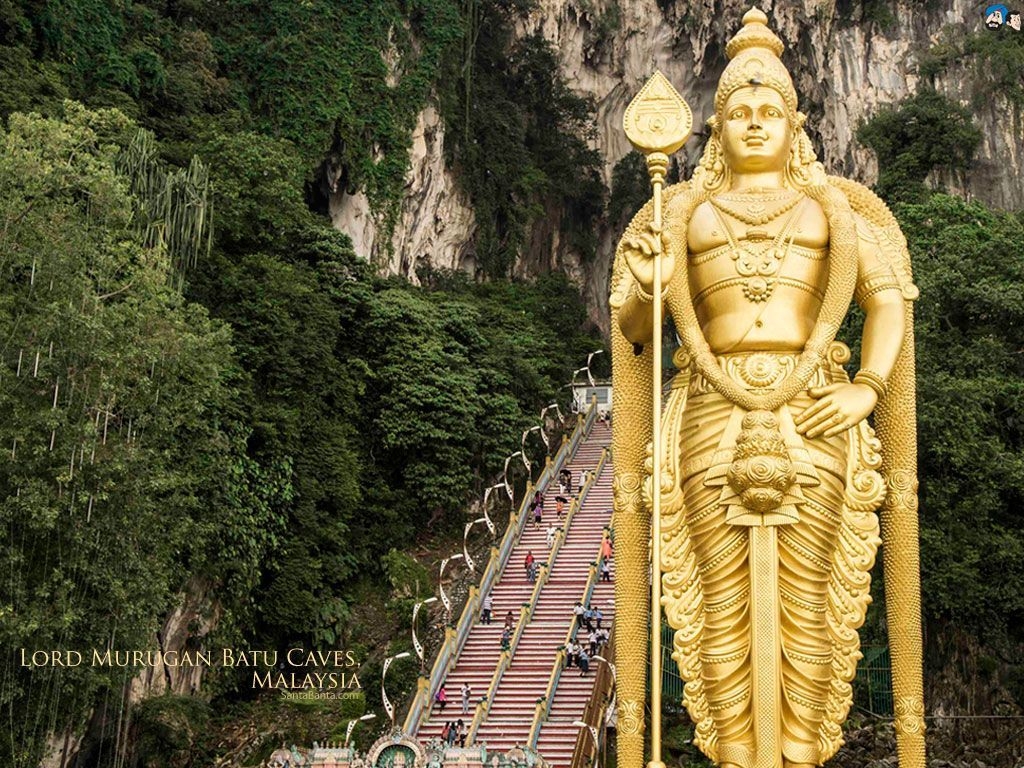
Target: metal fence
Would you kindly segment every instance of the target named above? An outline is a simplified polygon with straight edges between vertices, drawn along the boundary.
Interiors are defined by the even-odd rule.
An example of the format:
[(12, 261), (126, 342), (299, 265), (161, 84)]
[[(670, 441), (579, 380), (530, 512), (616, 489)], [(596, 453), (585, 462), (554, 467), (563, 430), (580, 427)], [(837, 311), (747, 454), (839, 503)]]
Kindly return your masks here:
[(863, 658), (858, 666), (856, 678), (853, 683), (855, 704), (875, 715), (893, 716), (893, 704), (891, 664), (888, 646), (862, 646)]
[[(674, 631), (663, 618), (661, 637), (662, 669), (662, 701), (663, 711), (672, 712), (682, 711), (683, 707), (682, 701), (684, 682), (680, 676), (678, 666), (672, 655)], [(650, 661), (648, 658), (647, 671), (647, 686), (650, 691)]]

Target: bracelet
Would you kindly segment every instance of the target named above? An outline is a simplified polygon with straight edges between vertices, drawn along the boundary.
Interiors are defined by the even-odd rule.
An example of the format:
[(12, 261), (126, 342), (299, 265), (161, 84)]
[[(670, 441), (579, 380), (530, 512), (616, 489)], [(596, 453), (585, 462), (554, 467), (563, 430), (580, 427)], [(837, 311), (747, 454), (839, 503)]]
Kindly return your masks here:
[[(643, 303), (649, 304), (653, 303), (653, 294), (648, 293), (642, 289), (639, 282), (634, 282), (634, 291), (637, 298), (639, 300)], [(667, 286), (664, 286), (662, 292), (663, 300), (667, 292)]]
[(634, 283), (634, 291), (636, 296), (641, 302), (649, 304), (653, 302), (653, 294), (648, 293), (642, 289), (639, 282)]
[(861, 368), (853, 378), (853, 383), (867, 386), (876, 392), (879, 398), (885, 397), (887, 390), (887, 385), (884, 378), (870, 369)]

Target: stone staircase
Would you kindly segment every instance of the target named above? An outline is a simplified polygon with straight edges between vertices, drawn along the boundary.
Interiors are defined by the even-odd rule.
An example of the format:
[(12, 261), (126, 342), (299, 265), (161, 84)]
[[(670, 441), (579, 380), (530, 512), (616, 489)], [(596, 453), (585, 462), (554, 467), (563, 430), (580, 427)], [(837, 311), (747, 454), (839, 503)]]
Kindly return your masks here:
[[(574, 622), (572, 606), (582, 598), (595, 561), (599, 555), (604, 528), (610, 524), (612, 504), (612, 466), (609, 460), (589, 489), (582, 506), (576, 512), (531, 615), (476, 734), (474, 743), (485, 746), (490, 754), (529, 745), (539, 700), (545, 695), (556, 664), (561, 665), (559, 653)], [(423, 741), (440, 734), (445, 722), (462, 718), (468, 729), (480, 698), (485, 696), (501, 657), (500, 640), (507, 611), (511, 611), (518, 622), (523, 604), (528, 603), (535, 586), (527, 580), (523, 562), (529, 550), (540, 564), (548, 561), (546, 526), (555, 516), (554, 506), (557, 484), (544, 489), (546, 501), (543, 526), (535, 529), (528, 524), (512, 551), (505, 570), (492, 589), (493, 604), (492, 625), (474, 624), (462, 651), (445, 680), (448, 703), (443, 714), (434, 703), (429, 718), (418, 728), (416, 736)], [(536, 750), (555, 768), (569, 768), (579, 728), (571, 723), (581, 717), (593, 687), (594, 665), (601, 662), (592, 662), (590, 674), (582, 678), (575, 667), (558, 676), (548, 718), (540, 730)], [(611, 444), (611, 430), (605, 423), (595, 422), (587, 439), (580, 445), (568, 468), (572, 471), (574, 491), (579, 491), (581, 471), (597, 469), (604, 450)], [(603, 626), (610, 627), (614, 612), (612, 583), (596, 582), (590, 601), (591, 607), (600, 607), (604, 615)], [(467, 714), (463, 714), (459, 691), (464, 681), (469, 683), (473, 691)], [(586, 643), (585, 631), (579, 641)]]

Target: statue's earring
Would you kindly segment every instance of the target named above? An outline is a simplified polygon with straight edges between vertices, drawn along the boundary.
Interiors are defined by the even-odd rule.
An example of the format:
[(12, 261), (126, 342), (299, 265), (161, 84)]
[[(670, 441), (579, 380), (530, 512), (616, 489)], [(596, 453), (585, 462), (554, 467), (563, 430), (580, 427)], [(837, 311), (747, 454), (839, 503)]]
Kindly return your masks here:
[(709, 169), (717, 175), (722, 173), (724, 167), (721, 150), (720, 143), (716, 137), (712, 137), (709, 158)]
[(704, 184), (707, 189), (715, 189), (721, 184), (725, 171), (725, 166), (722, 157), (721, 144), (717, 126), (717, 119), (713, 116), (706, 121), (711, 132), (705, 152), (702, 165), (706, 172)]
[(801, 141), (800, 145), (802, 161), (805, 166), (808, 166), (817, 160), (817, 158), (809, 138), (805, 133), (801, 133)]
[(798, 133), (791, 144), (788, 168), (791, 179), (800, 184), (808, 183), (809, 177), (808, 170), (803, 151), (803, 133)]
[(722, 182), (725, 172), (725, 165), (722, 158), (720, 143), (716, 135), (714, 133), (709, 140), (709, 149), (705, 166), (707, 173), (705, 185), (708, 189), (717, 189)]
[(717, 139), (717, 121), (715, 117), (712, 117), (707, 120), (707, 124), (710, 130), (710, 135), (708, 142), (707, 150), (705, 154), (704, 166), (707, 171), (713, 173), (716, 164), (720, 164), (719, 153), (719, 143)]

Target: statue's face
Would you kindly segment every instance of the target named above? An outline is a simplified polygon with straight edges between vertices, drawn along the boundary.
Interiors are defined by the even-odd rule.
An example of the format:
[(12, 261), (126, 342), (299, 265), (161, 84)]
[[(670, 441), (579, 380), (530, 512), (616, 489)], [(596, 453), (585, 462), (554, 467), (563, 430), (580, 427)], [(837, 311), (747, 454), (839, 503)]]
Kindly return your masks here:
[(793, 138), (793, 128), (786, 115), (786, 106), (782, 96), (770, 87), (745, 86), (731, 94), (723, 109), (720, 132), (725, 162), (734, 173), (747, 173), (785, 170)]

